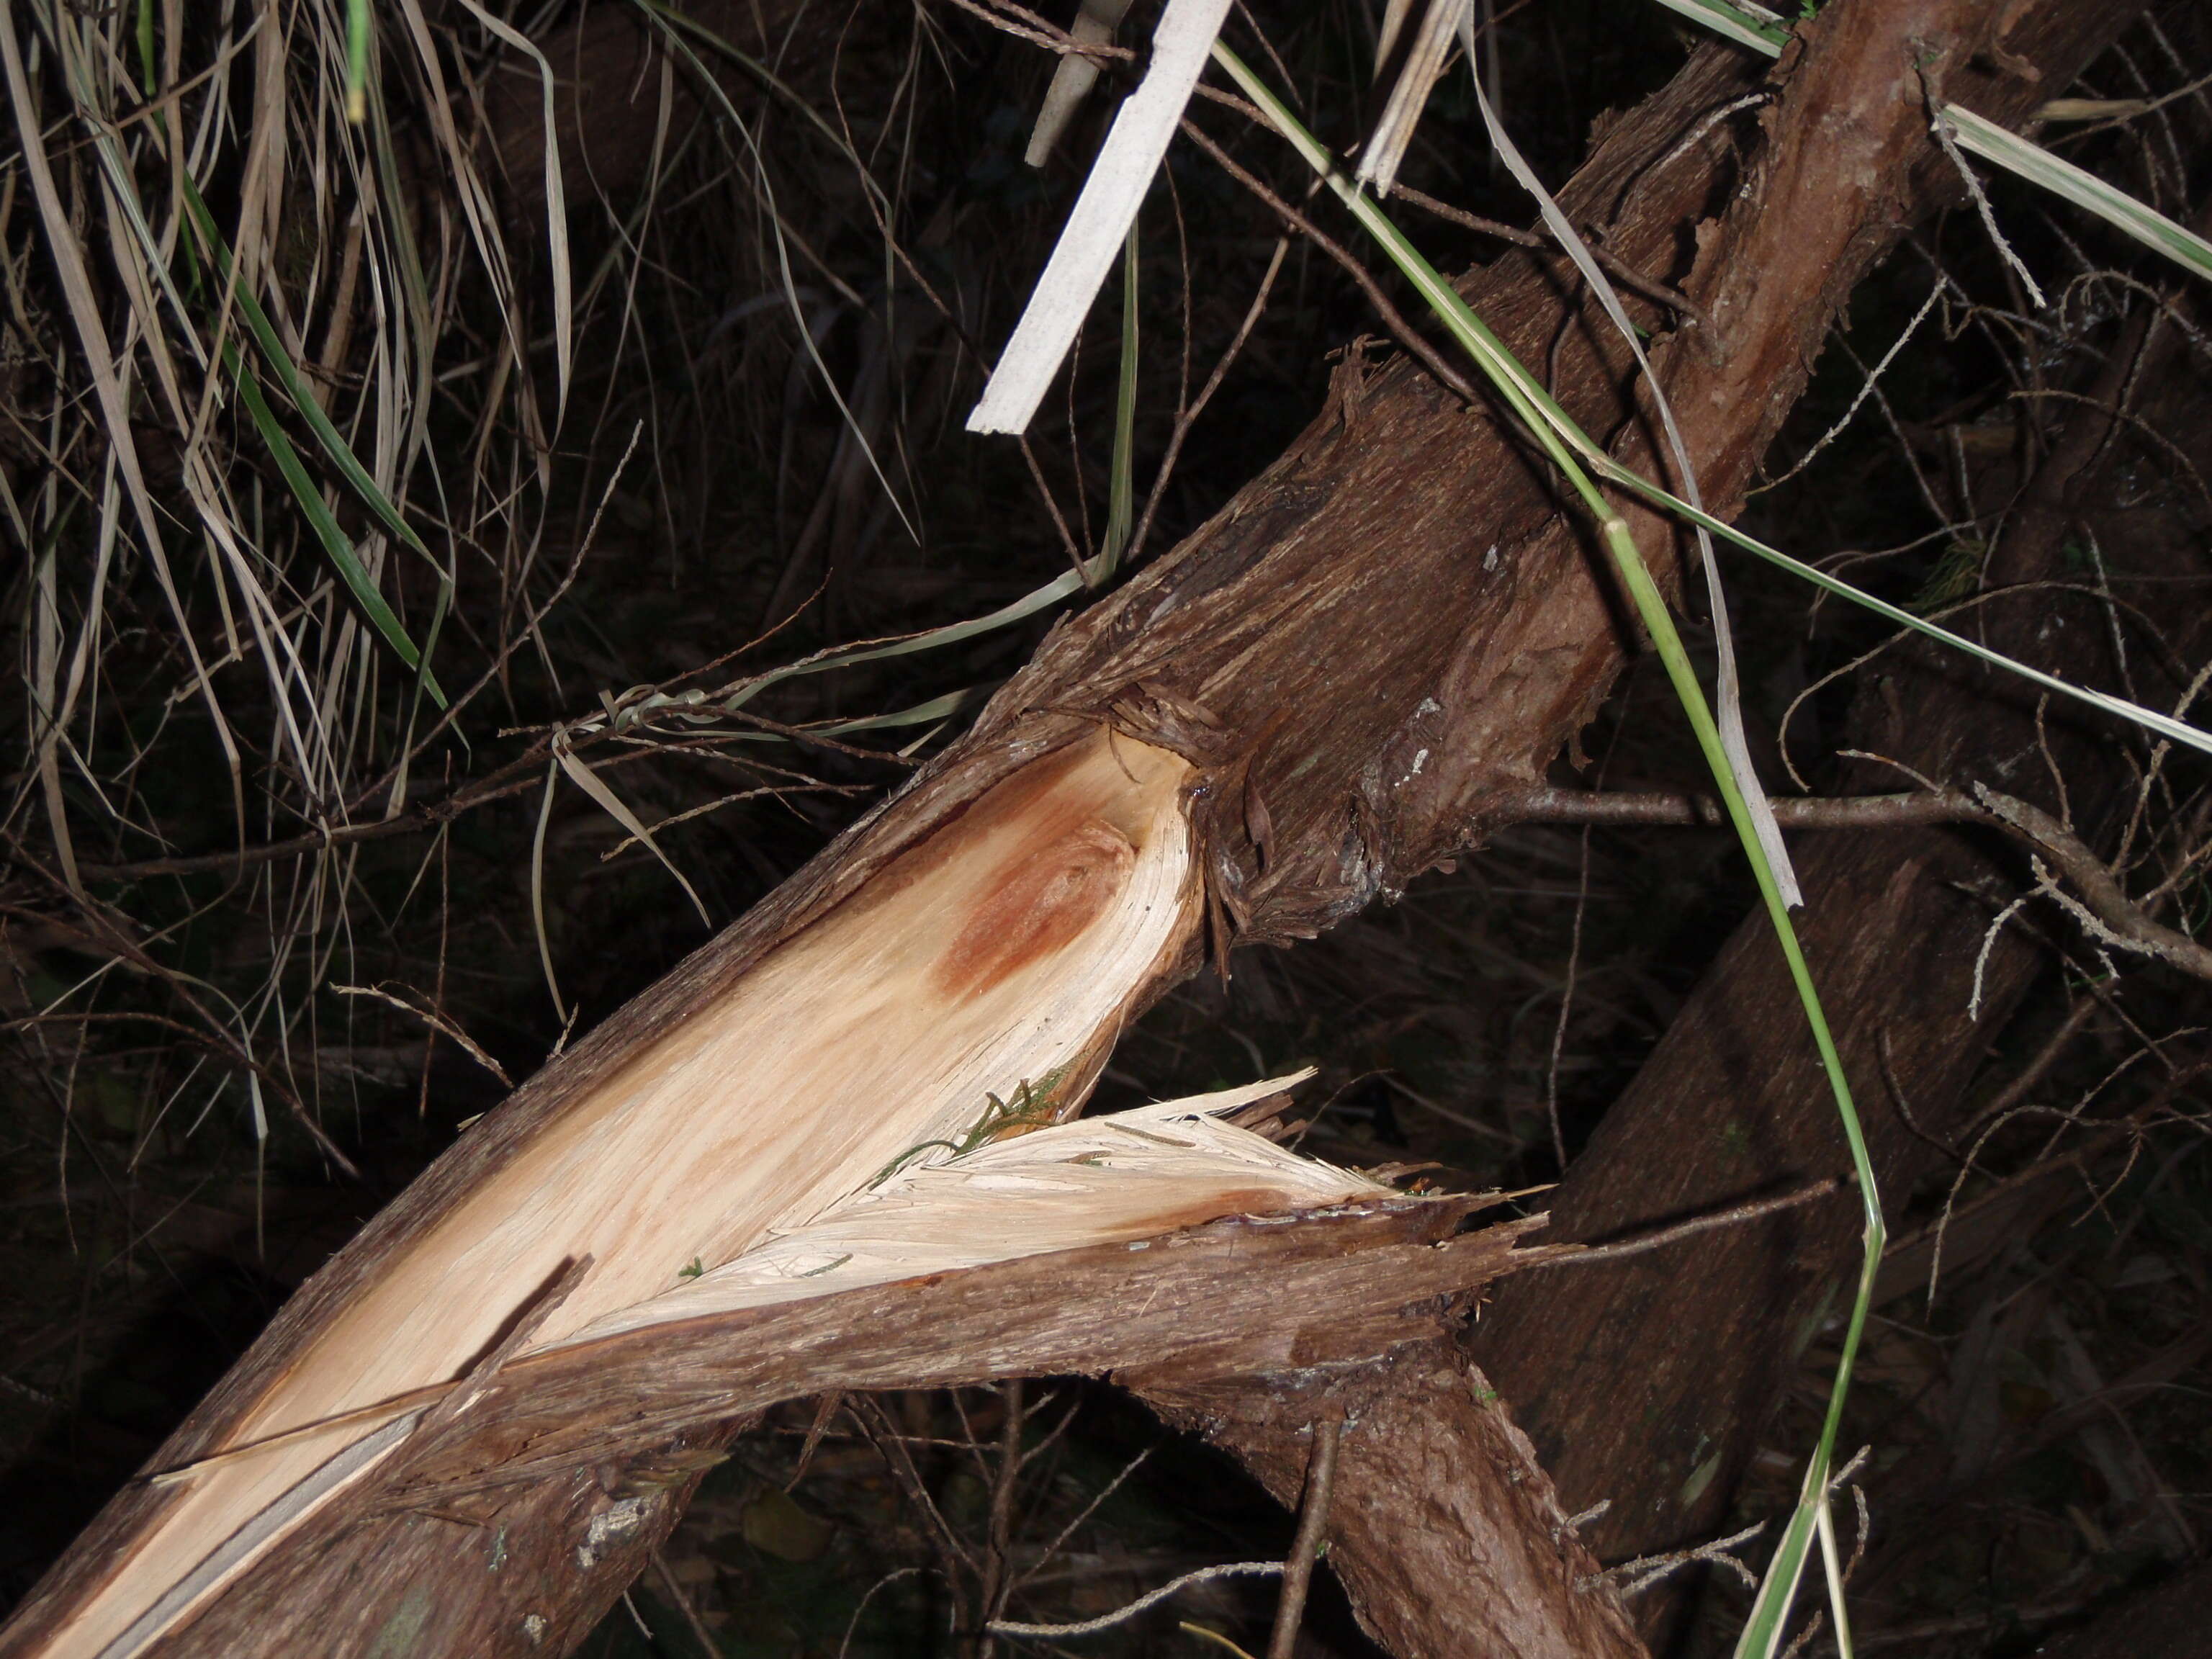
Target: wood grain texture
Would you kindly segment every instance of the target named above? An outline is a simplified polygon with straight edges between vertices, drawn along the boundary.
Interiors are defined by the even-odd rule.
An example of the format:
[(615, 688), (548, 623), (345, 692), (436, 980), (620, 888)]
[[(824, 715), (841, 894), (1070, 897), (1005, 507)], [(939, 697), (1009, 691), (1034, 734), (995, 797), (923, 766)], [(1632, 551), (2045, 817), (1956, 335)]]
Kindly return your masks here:
[[(1326, 1413), (1344, 1413), (1328, 1525), (1331, 1563), (1368, 1630), (1389, 1653), (1501, 1656), (1501, 1659), (1643, 1659), (1644, 1651), (1619, 1599), (1561, 1507), (1553, 1486), (1497, 1391), (1448, 1337), (1398, 1347), (1370, 1365), (1208, 1377), (1182, 1364), (1122, 1378), (1170, 1422), (1200, 1432), (1231, 1450), (1279, 1501), (1294, 1507), (1306, 1472), (1313, 1424)], [(1563, 1276), (1545, 1273), (1553, 1292), (1562, 1289)]]
[[(1624, 661), (1627, 639), (1580, 521), (1565, 514), (1547, 477), (1489, 410), (1467, 409), (1402, 363), (1375, 371), (1354, 351), (1337, 374), (1327, 409), (1285, 455), (1177, 550), (1053, 634), (962, 740), (746, 917), (544, 1070), (459, 1142), (305, 1287), (156, 1459), (173, 1464), (222, 1443), (331, 1326), (558, 1126), (663, 1042), (678, 1042), (774, 953), (970, 811), (995, 787), (1103, 724), (1178, 757), (1190, 769), (1182, 805), (1218, 941), (1279, 942), (1315, 933), (1480, 836), (1484, 793), (1535, 780), (1592, 714)], [(1857, 0), (1831, 10), (1778, 71), (1765, 126), (1717, 112), (1767, 85), (1769, 66), (1708, 47), (1662, 93), (1613, 122), (1562, 200), (1620, 258), (1659, 277), (1694, 281), (1709, 322), (1658, 347), (1710, 503), (1733, 512), (1754, 463), (1800, 390), (1837, 303), (1911, 217), (1943, 198), (1916, 91), (1898, 67), (1918, 56), (1945, 95), (2011, 125), (2048, 91), (2016, 66), (2062, 68), (2110, 25), (2106, 8), (2081, 0), (1991, 7), (1963, 0)], [(1649, 444), (1620, 358), (1559, 260), (1513, 255), (1463, 284), (1477, 307), (1524, 361), (1547, 363), (1559, 400), (1633, 464), (1650, 465)], [(318, 1536), (217, 1605), (269, 1608), (271, 1583), (336, 1632), (368, 1629), (398, 1584), (437, 1582), (453, 1544), (435, 1526)], [(671, 1523), (684, 1480), (616, 1500), (603, 1470), (586, 1492), (567, 1476), (505, 1494), (501, 1522), (533, 1561), (598, 1504), (625, 1503), (625, 1534), (562, 1589), (544, 1645), (583, 1628), (620, 1587), (613, 1573)], [(0, 1635), (0, 1651), (31, 1654), (155, 1521), (165, 1500), (141, 1486), (119, 1495)], [(1084, 1050), (1087, 1066), (1124, 1019), (1201, 959), (1199, 929), (1180, 925)], [(1478, 1576), (1431, 1585), (1432, 1623), (1403, 1631), (1406, 1654), (1469, 1650), (1421, 1646), (1455, 1616), (1471, 1630), (1491, 1589)], [(1362, 1565), (1347, 1546), (1342, 1569), (1372, 1627), (1392, 1616), (1358, 1600), (1358, 1584), (1389, 1585), (1389, 1562)], [(1790, 147), (1809, 141), (1856, 158), (1850, 173), (1791, 163)], [(666, 1454), (678, 1471), (727, 1429), (687, 1433)], [(1672, 532), (1641, 524), (1647, 557), (1674, 569)], [(1255, 800), (1273, 826), (1266, 860), (1249, 834)], [(1358, 1459), (1340, 1474), (1340, 1501), (1359, 1504)], [(1747, 294), (1729, 285), (1735, 260), (1759, 278)], [(1633, 304), (1640, 320), (1667, 336), (1672, 320)], [(1437, 1442), (1475, 1456), (1479, 1436)]]
[[(99, 1654), (251, 1519), (299, 1500), (300, 1483), (367, 1430), (359, 1412), (467, 1371), (567, 1261), (588, 1262), (532, 1340), (548, 1344), (741, 1255), (771, 1233), (805, 1225), (915, 1146), (959, 1137), (998, 1094), (1057, 1079), (1059, 1105), (1072, 1111), (1133, 996), (1178, 952), (1198, 917), (1182, 798), (1188, 765), (1166, 751), (1097, 731), (1025, 768), (886, 870), (884, 878), (767, 953), (725, 993), (535, 1123), (434, 1218), (390, 1249), (374, 1275), (264, 1357), (240, 1382), (234, 1407), (171, 1461), (181, 1463), (336, 1417), (340, 1425), (152, 1492), (137, 1521), (88, 1569), (80, 1596), (57, 1609), (43, 1650), (58, 1658)], [(235, 1552), (201, 1597), (252, 1567), (252, 1557)]]
[[(1538, 1285), (1503, 1287), (1469, 1343), (1520, 1412), (1571, 1505), (1611, 1503), (1590, 1538), (1609, 1559), (1682, 1548), (1721, 1529), (1740, 1480), (1824, 1313), (1836, 1313), (1860, 1254), (1856, 1196), (1843, 1192), (1826, 1203), (1715, 1237), (1698, 1248), (1591, 1267), (1565, 1304)], [(1885, 1197), (1899, 1205), (1978, 1107), (1969, 1087), (2051, 956), (2043, 941), (2016, 929), (1987, 939), (1991, 918), (2023, 887), (2020, 851), (1990, 834), (1928, 826), (1819, 839), (1801, 860), (1811, 902), (1797, 924), (1850, 1077)], [(1778, 1185), (1849, 1168), (1833, 1105), (1769, 924), (1757, 914), (1745, 920), (1551, 1200), (1560, 1237), (1595, 1241)], [(2156, 462), (2112, 412), (2138, 398), (2159, 429), (2212, 444), (2182, 357), (2180, 334), (2144, 313), (2081, 393), (2039, 465), (2024, 477), (2016, 456), (1984, 464), (1972, 483), (1978, 500), (2013, 503), (1984, 570), (1987, 586), (2028, 591), (1976, 607), (1973, 623), (1985, 643), (2074, 682), (2120, 690), (2104, 604), (2068, 581), (2064, 544), (2085, 527), (2102, 546), (2126, 549), (2125, 571), (2194, 592), (2208, 574), (2200, 505), (2154, 495), (2144, 484)], [(2020, 682), (1916, 644), (1893, 649), (1869, 671), (1850, 716), (1849, 746), (1886, 756), (1954, 789), (1981, 781), (2062, 811), (2090, 838), (2114, 830), (2136, 799), (2135, 775), (2112, 724), (2051, 706)], [(2171, 670), (2212, 653), (2212, 619), (2201, 606), (2168, 607), (2160, 620), (2170, 651), (2136, 653), (2134, 696), (2168, 707), (2184, 689)], [(1644, 1610), (1656, 1646), (1685, 1608), (1687, 1582), (1655, 1593)], [(1890, 1512), (1916, 1512), (1898, 1486), (1953, 1475), (1940, 1460), (1884, 1480)], [(1844, 787), (1869, 792), (1897, 787), (1898, 771), (1860, 762)], [(2160, 387), (2185, 396), (2157, 408)]]
[[(1296, 1219), (1227, 1220), (1153, 1240), (1060, 1252), (783, 1306), (659, 1327), (520, 1358), (488, 1380), (464, 1408), (424, 1434), (344, 1509), (319, 1515), (284, 1556), (161, 1645), (164, 1656), (442, 1654), (514, 1656), (554, 1650), (580, 1636), (641, 1564), (664, 1507), (713, 1462), (731, 1424), (775, 1401), (840, 1389), (947, 1385), (1013, 1374), (1100, 1373), (1198, 1354), (1228, 1370), (1345, 1364), (1443, 1331), (1449, 1300), (1554, 1252), (1515, 1248), (1536, 1223), (1524, 1219), (1460, 1235), (1469, 1201), (1382, 1200)], [(334, 1561), (373, 1583), (331, 1580)], [(1515, 1480), (1541, 1479), (1528, 1462), (1513, 1467)]]

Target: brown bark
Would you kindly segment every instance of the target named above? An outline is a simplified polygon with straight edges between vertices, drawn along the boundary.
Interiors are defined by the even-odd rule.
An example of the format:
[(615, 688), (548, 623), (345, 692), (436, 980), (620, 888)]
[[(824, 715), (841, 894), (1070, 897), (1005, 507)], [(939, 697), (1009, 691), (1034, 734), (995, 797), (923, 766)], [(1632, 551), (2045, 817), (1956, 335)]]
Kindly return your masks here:
[[(1441, 1331), (1449, 1300), (1553, 1252), (1514, 1250), (1528, 1220), (1453, 1237), (1468, 1202), (1410, 1200), (1345, 1209), (1301, 1221), (1230, 1219), (1137, 1245), (1108, 1243), (767, 1309), (674, 1323), (523, 1357), (479, 1382), (459, 1412), (415, 1436), (402, 1467), (380, 1471), (344, 1508), (319, 1516), (286, 1555), (163, 1644), (164, 1656), (385, 1652), (468, 1655), (562, 1651), (584, 1634), (645, 1560), (667, 1499), (716, 1461), (735, 1427), (773, 1403), (833, 1390), (949, 1385), (1012, 1375), (1110, 1372), (1164, 1363), (1202, 1371), (1344, 1365)], [(1496, 1482), (1463, 1499), (1504, 1535), (1519, 1525), (1520, 1486), (1542, 1483), (1523, 1445), (1504, 1445)], [(361, 1595), (332, 1584), (329, 1562), (376, 1563), (377, 1582)]]
[[(1402, 365), (1370, 375), (1355, 359), (1340, 374), (1327, 411), (1287, 454), (1179, 550), (1052, 635), (965, 739), (746, 917), (539, 1074), (471, 1131), (307, 1286), (160, 1455), (165, 1464), (200, 1455), (299, 1359), (349, 1301), (635, 1055), (721, 997), (750, 967), (960, 816), (990, 787), (1101, 720), (1186, 756), (1200, 774), (1191, 795), (1218, 944), (1308, 936), (1463, 846), (1486, 792), (1534, 781), (1593, 711), (1623, 659), (1610, 591), (1589, 562), (1584, 532), (1491, 416), (1465, 410)], [(1867, 0), (1826, 13), (1776, 73), (1777, 99), (1757, 139), (1705, 116), (1764, 81), (1765, 68), (1709, 48), (1665, 91), (1613, 125), (1564, 199), (1626, 261), (1672, 276), (1696, 246), (1692, 285), (1710, 323), (1660, 353), (1709, 501), (1727, 513), (1803, 382), (1832, 310), (1909, 220), (1947, 188), (1925, 140), (1919, 76), (1995, 118), (2015, 124), (2117, 26), (2099, 7), (2054, 0), (1997, 9), (1968, 0)], [(509, 1492), (485, 1557), (462, 1559), (448, 1523), (416, 1515), (291, 1547), (224, 1594), (202, 1623), (264, 1600), (276, 1581), (318, 1620), (302, 1637), (314, 1652), (356, 1652), (362, 1631), (388, 1626), (398, 1584), (425, 1620), (448, 1598), (497, 1595), (494, 1558), (522, 1573), (551, 1569), (602, 1505), (580, 1472)], [(1498, 1588), (1481, 1576), (1570, 1588), (1583, 1559), (1570, 1540), (1545, 1552), (1523, 1534), (1496, 1533), (1462, 1553), (1457, 1577), (1404, 1581), (1401, 1564), (1443, 1559), (1409, 1547), (1401, 1477), (1347, 1450), (1335, 1503), (1370, 1519), (1333, 1555), (1363, 1615), (1408, 1653), (1469, 1651), (1466, 1633), (1492, 1630), (1500, 1652), (1576, 1650), (1557, 1622), (1539, 1648), (1487, 1622)], [(1646, 458), (1601, 322), (1561, 304), (1556, 263), (1515, 257), (1468, 285), (1477, 307), (1527, 362), (1552, 362), (1555, 392), (1589, 428)], [(506, 1626), (482, 1652), (528, 1652), (583, 1629), (679, 1509), (689, 1468), (728, 1428), (684, 1436), (630, 1465), (649, 1486), (575, 1573), (546, 1571), (544, 1626)], [(0, 1646), (23, 1654), (163, 1506), (162, 1489), (136, 1486), (118, 1497), (29, 1601)], [(1439, 1503), (1454, 1480), (1512, 1459), (1498, 1413), (1438, 1410), (1377, 1381), (1376, 1418), (1417, 1427)], [(1277, 1485), (1307, 1383), (1285, 1375), (1185, 1405)], [(1399, 1376), (1432, 1382), (1461, 1371), (1434, 1348), (1399, 1364)], [(1195, 936), (1147, 990), (1198, 962)], [(1422, 1510), (1440, 1524), (1474, 1525), (1468, 1513)]]
[[(1679, 1254), (1590, 1268), (1565, 1303), (1543, 1285), (1504, 1287), (1470, 1342), (1518, 1410), (1571, 1507), (1611, 1504), (1589, 1535), (1608, 1559), (1679, 1548), (1717, 1531), (1766, 1423), (1824, 1317), (1840, 1312), (1860, 1247), (1858, 1204), (1850, 1194), (1716, 1237), (1687, 1271)], [(1809, 902), (1798, 929), (1846, 1063), (1886, 1199), (1894, 1211), (1961, 1124), (1990, 1043), (2051, 959), (2047, 948), (2015, 927), (1981, 951), (1992, 916), (2023, 886), (2021, 850), (1993, 836), (1929, 826), (1819, 840), (1799, 861)], [(1834, 1109), (1769, 924), (1762, 914), (1746, 920), (1552, 1199), (1559, 1237), (1593, 1241), (1784, 1182), (1849, 1168)], [(1854, 746), (1890, 757), (1957, 792), (1977, 781), (2029, 798), (2094, 841), (2133, 798), (2114, 732), (2068, 708), (2045, 710), (2020, 683), (1909, 647), (1877, 663), (1856, 703)], [(2136, 573), (2203, 575), (2203, 561), (2185, 516), (2163, 501), (2122, 507), (2142, 465), (2158, 465), (2110, 412), (2140, 399), (2179, 341), (2148, 309), (2124, 337), (2024, 489), (1984, 468), (1982, 498), (2015, 502), (1986, 570), (1989, 587), (2064, 582), (2062, 545), (2084, 522)], [(1984, 642), (2078, 683), (2112, 684), (2108, 621), (2097, 600), (2048, 588), (1979, 607), (1973, 625)], [(1684, 1607), (1681, 1585), (1660, 1592), (1640, 1611), (1656, 1647)], [(2212, 640), (2202, 612), (2177, 611), (2166, 642), (2189, 659)], [(2179, 690), (2137, 653), (2138, 693), (2155, 706)], [(1902, 775), (1861, 763), (1850, 781), (1863, 788), (1894, 787)]]
[(2212, 1565), (2199, 1564), (2152, 1589), (2140, 1593), (2088, 1624), (2039, 1648), (2040, 1659), (2191, 1659), (2204, 1651), (2208, 1616), (2212, 1618)]
[(1595, 1559), (1580, 1541), (1547, 1477), (1495, 1390), (1449, 1339), (1403, 1346), (1373, 1364), (1230, 1377), (1189, 1376), (1185, 1367), (1121, 1376), (1168, 1421), (1227, 1446), (1279, 1501), (1295, 1505), (1306, 1473), (1313, 1425), (1340, 1412), (1346, 1419), (1329, 1512), (1329, 1559), (1369, 1632), (1390, 1653), (1511, 1656), (1519, 1659), (1640, 1659), (1644, 1652)]

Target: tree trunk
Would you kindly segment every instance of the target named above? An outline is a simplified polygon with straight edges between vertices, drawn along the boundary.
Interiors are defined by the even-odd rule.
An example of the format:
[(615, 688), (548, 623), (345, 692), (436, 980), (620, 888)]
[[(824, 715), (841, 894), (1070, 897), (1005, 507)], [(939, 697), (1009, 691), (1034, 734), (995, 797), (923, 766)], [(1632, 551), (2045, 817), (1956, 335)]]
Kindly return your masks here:
[[(1286, 455), (1176, 552), (1054, 634), (961, 741), (750, 914), (543, 1071), (471, 1130), (305, 1287), (155, 1460), (179, 1467), (319, 1418), (464, 1379), (461, 1401), (542, 1349), (857, 1192), (915, 1149), (968, 1127), (987, 1091), (1073, 1111), (1125, 1022), (1208, 952), (1311, 935), (1479, 836), (1484, 797), (1536, 778), (1595, 709), (1624, 659), (1613, 600), (1586, 538), (1516, 437), (1401, 364), (1371, 375), (1354, 356), (1339, 374), (1326, 411)], [(1563, 198), (1630, 265), (1667, 277), (1698, 247), (1686, 283), (1703, 316), (1656, 353), (1710, 503), (1732, 512), (1851, 285), (1952, 180), (1926, 139), (1923, 85), (2014, 125), (2117, 25), (2087, 1), (1862, 0), (1822, 15), (1775, 72), (1709, 47), (1666, 90), (1613, 125)], [(282, 1651), (454, 1650), (445, 1633), (466, 1630), (476, 1653), (543, 1652), (587, 1628), (676, 1515), (696, 1465), (734, 1430), (728, 1422), (514, 1485), (459, 1548), (452, 1520), (422, 1510), (372, 1525), (365, 1501), (423, 1450), (406, 1437), (215, 1463), (191, 1480), (129, 1487), (30, 1597), (0, 1642), (8, 1653), (260, 1652), (276, 1592), (301, 1613)], [(1350, 1524), (1334, 1556), (1363, 1616), (1403, 1651), (1539, 1653), (1633, 1650), (1549, 1499), (1407, 1512), (1389, 1447), (1352, 1435), (1337, 1485)], [(1469, 282), (1474, 304), (1587, 428), (1650, 465), (1618, 349), (1586, 308), (1563, 316), (1559, 262), (1515, 257)], [(1452, 1358), (1433, 1346), (1344, 1387), (1422, 1424), (1425, 1484), (1495, 1488), (1521, 1444)], [(1303, 1398), (1277, 1379), (1175, 1398), (1281, 1490)], [(307, 1465), (338, 1494), (235, 1572), (163, 1613), (154, 1598)], [(1494, 1531), (1455, 1558), (1408, 1547), (1422, 1516)], [(1709, 118), (1771, 81), (1759, 132)], [(1551, 1598), (1510, 1631), (1484, 1609), (1524, 1589)], [(1423, 1388), (1446, 1378), (1453, 1409), (1393, 1392), (1392, 1376)], [(1644, 519), (1646, 555), (1668, 565), (1671, 532)], [(1000, 1369), (979, 1343), (973, 1375)]]
[(2136, 1595), (2088, 1624), (2039, 1648), (2042, 1659), (2190, 1659), (2203, 1651), (2208, 1614), (2212, 1614), (2212, 1565), (2199, 1564), (2152, 1589)]
[[(1841, 1307), (1860, 1249), (1858, 1202), (1849, 1193), (1716, 1236), (1697, 1247), (1590, 1268), (1565, 1302), (1542, 1283), (1503, 1287), (1469, 1340), (1516, 1409), (1572, 1508), (1610, 1504), (1588, 1535), (1608, 1559), (1680, 1549), (1716, 1532), (1808, 1341)], [(1986, 831), (1923, 826), (1819, 839), (1799, 863), (1809, 904), (1798, 927), (1851, 1079), (1883, 1191), (1893, 1213), (1960, 1128), (1989, 1049), (2051, 957), (2029, 933), (1990, 923), (2022, 886), (2020, 849)], [(1747, 917), (1551, 1199), (1557, 1237), (1594, 1241), (1849, 1165), (1832, 1099), (1766, 918)], [(2179, 347), (2179, 331), (2149, 307), (2122, 337), (2033, 476), (2017, 483), (2017, 463), (1982, 469), (1977, 495), (2015, 504), (1985, 568), (1986, 587), (2028, 589), (1975, 610), (1978, 638), (2070, 681), (2116, 690), (2106, 606), (2067, 580), (2062, 546), (2086, 521), (2100, 545), (2126, 549), (2130, 571), (2160, 580), (2205, 575), (2198, 538), (2170, 503), (2140, 503), (2142, 473), (2165, 465), (2112, 411), (2151, 404)], [(2073, 708), (2044, 708), (2023, 683), (1909, 645), (1870, 668), (1851, 714), (1851, 744), (1958, 790), (1983, 783), (2063, 815), (2092, 843), (2115, 829), (2136, 795), (2120, 733)], [(2165, 665), (2198, 662), (2212, 642), (2212, 618), (2188, 607), (2163, 613), (2169, 653), (2137, 653), (2136, 696), (2160, 707), (2179, 693)], [(1641, 1609), (1646, 1635), (1660, 1648), (1686, 1600), (1679, 1580)], [(1861, 761), (1847, 775), (1859, 789), (1896, 788), (1903, 774)]]

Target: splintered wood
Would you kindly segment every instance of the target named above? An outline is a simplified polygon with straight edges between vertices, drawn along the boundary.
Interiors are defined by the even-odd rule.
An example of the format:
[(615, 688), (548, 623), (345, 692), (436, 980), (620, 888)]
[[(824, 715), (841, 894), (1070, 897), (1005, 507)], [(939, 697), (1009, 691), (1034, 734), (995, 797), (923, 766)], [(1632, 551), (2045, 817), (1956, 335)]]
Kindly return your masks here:
[[(1026, 1103), (1012, 1128), (1035, 1127), (1079, 1106), (1135, 996), (1196, 925), (1195, 878), (1182, 791), (1190, 766), (1162, 750), (1103, 732), (1018, 772), (827, 915), (774, 948), (713, 1006), (684, 1022), (556, 1117), (325, 1322), (313, 1343), (235, 1421), (39, 1650), (57, 1659), (121, 1659), (188, 1617), (342, 1485), (361, 1478), (405, 1440), (397, 1419), (409, 1395), (467, 1373), (567, 1262), (590, 1258), (530, 1343), (553, 1346), (676, 1290), (727, 1284), (718, 1271), (776, 1236), (805, 1227), (895, 1167), (915, 1171), (948, 1158), (1003, 1102)], [(212, 1455), (289, 1435), (276, 1444), (228, 1458)]]

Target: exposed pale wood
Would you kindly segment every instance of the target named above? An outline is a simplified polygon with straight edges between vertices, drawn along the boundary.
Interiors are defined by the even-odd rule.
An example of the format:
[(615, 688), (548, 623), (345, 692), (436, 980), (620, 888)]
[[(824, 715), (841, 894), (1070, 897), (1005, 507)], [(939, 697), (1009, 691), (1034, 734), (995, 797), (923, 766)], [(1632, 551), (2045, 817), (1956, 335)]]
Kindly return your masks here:
[(358, 1411), (463, 1373), (567, 1260), (591, 1262), (536, 1338), (551, 1344), (680, 1283), (684, 1269), (719, 1267), (776, 1231), (804, 1225), (917, 1143), (960, 1137), (998, 1094), (1030, 1085), (1071, 1110), (1133, 995), (1180, 947), (1197, 915), (1182, 793), (1190, 768), (1167, 751), (1100, 732), (1032, 765), (887, 869), (871, 887), (765, 956), (727, 992), (551, 1116), (341, 1307), (199, 1454), (341, 1418), (340, 1439), (311, 1436), (165, 1489), (159, 1519), (109, 1556), (92, 1591), (46, 1641), (56, 1659), (101, 1654), (127, 1632), (131, 1650), (228, 1583), (283, 1534), (270, 1535), (149, 1626), (134, 1622), (211, 1551), (362, 1432)]
[(935, 1163), (921, 1158), (854, 1192), (807, 1226), (778, 1233), (721, 1267), (595, 1320), (565, 1340), (572, 1345), (708, 1315), (820, 1297), (866, 1285), (1097, 1243), (1139, 1240), (1227, 1215), (1271, 1215), (1395, 1195), (1381, 1182), (1287, 1151), (1252, 1131), (1218, 1121), (1218, 1115), (1282, 1093), (1285, 1083), (1307, 1079), (1307, 1073), (1073, 1122), (1000, 1140)]

